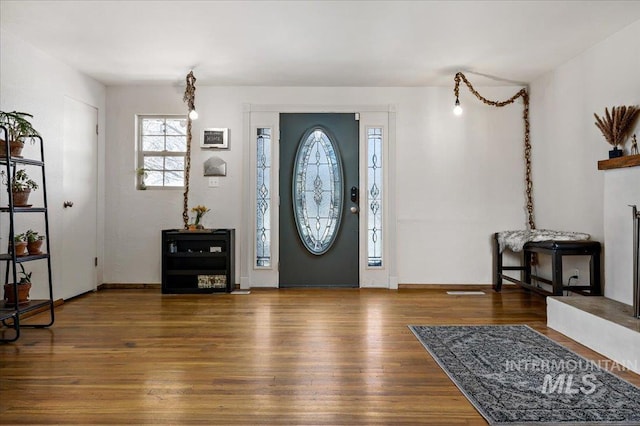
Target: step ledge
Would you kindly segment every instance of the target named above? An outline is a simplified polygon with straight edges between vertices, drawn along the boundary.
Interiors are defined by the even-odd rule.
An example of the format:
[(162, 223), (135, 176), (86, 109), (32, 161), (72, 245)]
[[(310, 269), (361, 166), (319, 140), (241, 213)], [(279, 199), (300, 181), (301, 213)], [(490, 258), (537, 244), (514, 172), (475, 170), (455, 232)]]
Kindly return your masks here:
[(637, 349), (640, 345), (640, 320), (632, 316), (632, 307), (617, 301), (603, 297), (590, 297), (547, 297), (547, 326), (555, 330), (626, 367), (640, 375), (640, 354)]

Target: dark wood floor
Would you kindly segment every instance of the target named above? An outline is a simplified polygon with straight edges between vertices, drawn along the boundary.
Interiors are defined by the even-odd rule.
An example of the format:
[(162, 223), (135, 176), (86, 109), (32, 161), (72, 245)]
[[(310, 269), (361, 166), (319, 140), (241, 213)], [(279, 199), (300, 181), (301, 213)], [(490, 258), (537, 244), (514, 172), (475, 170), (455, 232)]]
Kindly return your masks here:
[[(0, 424), (58, 423), (63, 424), (485, 424), (484, 420), (453, 384), (407, 328), (408, 324), (527, 324), (592, 360), (604, 358), (545, 327), (545, 298), (510, 287), (498, 295), (488, 290), (485, 296), (448, 296), (445, 290), (255, 290), (249, 295), (162, 295), (156, 290), (104, 290), (69, 301), (57, 310), (57, 321), (51, 329), (25, 329), (18, 343), (0, 345)], [(625, 371), (619, 375), (640, 386), (640, 376)]]

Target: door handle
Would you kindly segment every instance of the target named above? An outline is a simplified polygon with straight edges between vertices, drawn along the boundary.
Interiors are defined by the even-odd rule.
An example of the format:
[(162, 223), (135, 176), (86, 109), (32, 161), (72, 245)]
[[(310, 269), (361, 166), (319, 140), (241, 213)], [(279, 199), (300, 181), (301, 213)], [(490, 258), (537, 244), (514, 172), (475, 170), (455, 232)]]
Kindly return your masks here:
[(75, 204), (71, 201), (64, 201), (63, 206), (65, 208), (73, 207), (73, 204)]
[(353, 205), (350, 209), (350, 212), (354, 214), (357, 214), (359, 210), (358, 207), (354, 206)]

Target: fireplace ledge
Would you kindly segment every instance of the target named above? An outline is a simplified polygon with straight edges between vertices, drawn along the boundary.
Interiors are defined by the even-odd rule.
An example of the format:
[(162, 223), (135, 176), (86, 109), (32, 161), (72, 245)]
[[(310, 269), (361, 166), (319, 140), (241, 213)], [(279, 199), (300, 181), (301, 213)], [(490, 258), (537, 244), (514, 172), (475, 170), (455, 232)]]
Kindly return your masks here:
[(627, 367), (636, 373), (640, 375), (640, 360), (638, 352), (640, 345), (640, 320), (632, 316), (633, 310), (630, 306), (608, 298), (591, 296), (585, 297), (564, 297), (547, 297), (547, 326), (559, 332), (601, 354)]
[(566, 297), (553, 297), (564, 303), (591, 314), (612, 322), (636, 332), (640, 334), (640, 319), (633, 317), (633, 307), (615, 300), (600, 296), (590, 297), (564, 296)]
[(602, 160), (598, 161), (598, 170), (605, 170), (621, 168), (640, 166), (640, 155), (629, 155), (612, 159)]

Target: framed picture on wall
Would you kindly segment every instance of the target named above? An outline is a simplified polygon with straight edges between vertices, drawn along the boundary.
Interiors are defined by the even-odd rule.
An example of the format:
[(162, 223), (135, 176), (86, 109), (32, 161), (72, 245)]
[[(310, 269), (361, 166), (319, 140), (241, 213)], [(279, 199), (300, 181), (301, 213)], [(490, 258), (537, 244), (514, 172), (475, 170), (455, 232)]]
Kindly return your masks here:
[(208, 128), (203, 130), (200, 147), (202, 148), (209, 149), (228, 149), (228, 144), (229, 128)]

